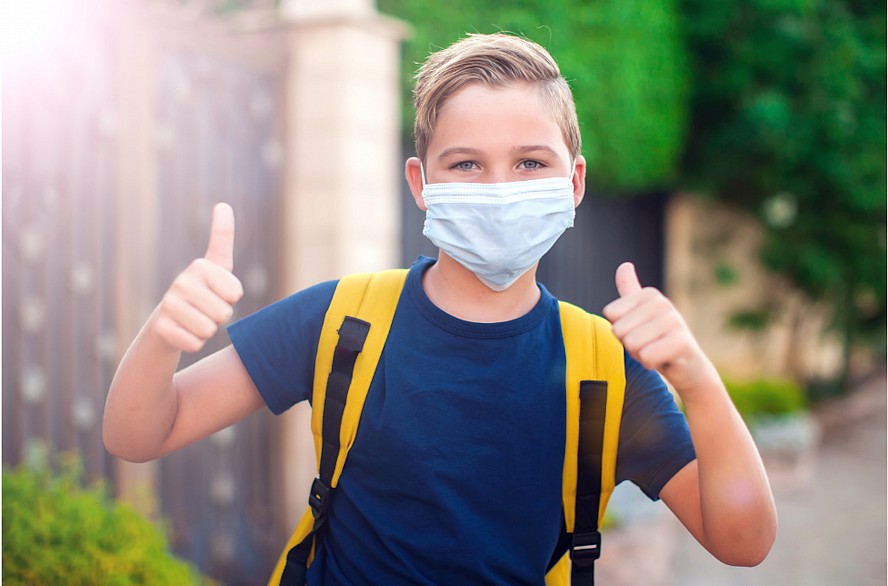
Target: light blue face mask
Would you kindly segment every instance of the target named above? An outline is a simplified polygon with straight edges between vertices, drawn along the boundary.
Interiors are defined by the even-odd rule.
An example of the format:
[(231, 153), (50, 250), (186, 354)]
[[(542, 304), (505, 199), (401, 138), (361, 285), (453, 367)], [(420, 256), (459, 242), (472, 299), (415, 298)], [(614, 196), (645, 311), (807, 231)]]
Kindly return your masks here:
[(556, 177), (504, 183), (450, 183), (424, 184), (424, 171), (422, 196), (427, 209), (423, 234), (449, 256), (476, 275), (486, 286), (495, 291), (505, 290), (539, 261), (566, 229), (573, 226), (575, 213), (572, 178)]

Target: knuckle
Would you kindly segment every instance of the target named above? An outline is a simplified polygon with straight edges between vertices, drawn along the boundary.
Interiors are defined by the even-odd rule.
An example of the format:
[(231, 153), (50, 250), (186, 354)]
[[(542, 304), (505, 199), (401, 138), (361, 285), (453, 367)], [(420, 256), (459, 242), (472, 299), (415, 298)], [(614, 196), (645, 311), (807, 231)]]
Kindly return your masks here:
[(160, 302), (160, 316), (167, 320), (175, 321), (175, 317), (179, 312), (179, 310), (182, 306), (182, 297), (177, 293), (179, 292), (171, 290), (166, 292)]
[(627, 333), (626, 328), (619, 325), (614, 325), (612, 329), (615, 336), (625, 345), (628, 332)]
[(183, 272), (174, 280), (169, 289), (168, 293), (178, 297), (185, 297), (191, 289), (194, 281), (190, 274)]
[(165, 315), (168, 311), (171, 300), (172, 293), (171, 289), (165, 292), (159, 303), (158, 308), (158, 312), (159, 316)]
[(186, 352), (198, 352), (204, 345), (206, 340), (196, 333), (185, 329), (179, 331), (179, 337), (178, 341), (180, 349)]
[(244, 289), (242, 283), (233, 273), (228, 273), (230, 280), (227, 284), (226, 291), (227, 292), (226, 299), (231, 304), (235, 303), (243, 297), (244, 293)]
[(192, 353), (200, 351), (204, 346), (206, 341), (202, 339), (197, 338), (191, 339), (185, 342), (183, 350), (187, 351)]
[(660, 290), (653, 287), (646, 287), (644, 290), (644, 299), (649, 302), (657, 304), (668, 303), (668, 300), (663, 294)]
[(166, 298), (172, 295), (178, 294), (183, 288), (183, 273), (176, 277), (171, 284), (166, 293), (164, 297)]
[(228, 305), (220, 312), (220, 319), (219, 323), (225, 323), (233, 317), (234, 311), (232, 306)]
[(632, 336), (627, 336), (621, 339), (623, 345), (630, 353), (635, 354), (639, 354), (641, 350), (641, 346)]
[(171, 343), (175, 341), (170, 328), (169, 321), (163, 318), (159, 318), (154, 324), (154, 333), (162, 340), (168, 343)]
[(211, 319), (202, 320), (202, 323), (196, 327), (192, 333), (196, 336), (205, 340), (213, 337), (218, 329), (217, 325)]
[(188, 269), (198, 271), (202, 271), (206, 270), (209, 265), (211, 265), (210, 261), (204, 258), (195, 258), (189, 265)]
[(637, 354), (639, 362), (648, 370), (656, 370), (658, 365), (656, 361), (651, 357), (649, 352), (647, 352), (642, 349)]
[(192, 261), (189, 265), (186, 270), (181, 273), (180, 277), (187, 282), (192, 282), (204, 280), (207, 274), (212, 270), (209, 265), (209, 261), (203, 258), (199, 258)]

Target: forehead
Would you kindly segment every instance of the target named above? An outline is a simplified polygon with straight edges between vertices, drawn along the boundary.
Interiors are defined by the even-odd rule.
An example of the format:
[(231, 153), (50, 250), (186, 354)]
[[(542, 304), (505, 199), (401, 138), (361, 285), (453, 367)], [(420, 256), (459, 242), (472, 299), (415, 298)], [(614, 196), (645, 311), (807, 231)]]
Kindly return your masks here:
[(544, 101), (538, 85), (527, 82), (514, 82), (502, 87), (493, 87), (478, 83), (468, 85), (448, 98), (439, 110), (427, 153), (430, 158), (443, 150), (456, 147), (467, 147), (493, 153), (530, 145), (544, 145), (569, 158), (568, 148), (551, 106)]

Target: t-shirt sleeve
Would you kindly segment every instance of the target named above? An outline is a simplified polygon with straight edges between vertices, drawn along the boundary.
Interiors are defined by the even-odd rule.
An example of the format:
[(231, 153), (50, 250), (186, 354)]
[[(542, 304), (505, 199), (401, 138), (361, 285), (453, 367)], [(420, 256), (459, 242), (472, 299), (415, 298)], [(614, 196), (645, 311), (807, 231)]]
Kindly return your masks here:
[(280, 414), (295, 404), (310, 398), (312, 390), (316, 352), (325, 314), (332, 298), (337, 281), (330, 281), (311, 287), (275, 303), (229, 326), (228, 334), (246, 369), (270, 410), (275, 414)]
[(659, 374), (646, 369), (626, 353), (625, 357), (627, 381), (618, 451), (616, 474), (616, 483), (628, 480), (634, 483), (652, 500), (657, 500), (663, 487), (675, 474), (696, 457), (686, 419)]

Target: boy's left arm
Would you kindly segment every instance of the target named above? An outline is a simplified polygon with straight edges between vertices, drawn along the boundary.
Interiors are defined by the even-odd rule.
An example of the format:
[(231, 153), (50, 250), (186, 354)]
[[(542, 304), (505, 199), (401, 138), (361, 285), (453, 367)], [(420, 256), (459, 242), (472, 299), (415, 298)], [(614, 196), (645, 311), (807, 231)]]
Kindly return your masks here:
[(617, 269), (616, 280), (619, 298), (604, 308), (603, 313), (612, 324), (614, 332), (629, 353), (645, 367), (659, 371), (677, 391), (684, 405), (697, 458), (677, 473), (662, 489), (660, 497), (702, 545), (723, 563), (741, 566), (754, 566), (765, 559), (775, 539), (777, 524), (776, 511), (768, 480), (758, 451), (745, 425), (733, 404), (715, 368), (703, 352), (676, 308), (662, 293), (653, 288), (641, 288), (633, 264), (625, 263)]

